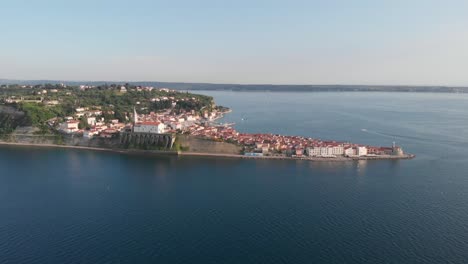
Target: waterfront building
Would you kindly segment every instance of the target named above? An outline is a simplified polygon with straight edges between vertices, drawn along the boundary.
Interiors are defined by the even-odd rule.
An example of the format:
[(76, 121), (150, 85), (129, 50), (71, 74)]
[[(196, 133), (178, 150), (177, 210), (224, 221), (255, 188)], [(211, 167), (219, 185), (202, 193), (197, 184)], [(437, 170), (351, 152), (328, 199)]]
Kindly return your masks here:
[(304, 152), (305, 151), (301, 148), (297, 148), (296, 150), (295, 148), (295, 155), (298, 157), (302, 157)]
[(313, 157), (321, 156), (324, 157), (338, 156), (342, 156), (345, 154), (344, 147), (343, 145), (334, 145), (332, 146), (316, 146), (307, 148), (306, 151), (307, 155)]
[(359, 156), (366, 156), (368, 154), (367, 149), (367, 147), (363, 146), (358, 146), (356, 149), (356, 155)]
[(380, 147), (368, 146), (368, 154), (375, 155), (380, 155), (385, 154), (385, 151)]
[(331, 149), (330, 149), (327, 147), (320, 147), (320, 156), (325, 156), (332, 155), (331, 153)]
[(307, 155), (311, 157), (319, 156), (321, 152), (321, 151), (320, 147), (311, 147), (306, 149)]
[(344, 150), (344, 155), (347, 156), (354, 156), (356, 155), (356, 151), (353, 147), (347, 146), (349, 147), (345, 147)]
[(83, 137), (86, 138), (90, 139), (99, 134), (99, 131), (95, 129), (90, 129), (92, 130), (85, 130), (83, 133)]
[(343, 145), (335, 145), (337, 146), (333, 146), (332, 149), (332, 155), (340, 155), (340, 156), (344, 155), (344, 149)]
[(70, 120), (65, 122), (64, 122), (60, 124), (60, 130), (65, 133), (70, 134), (78, 131), (79, 129), (78, 130), (79, 121), (74, 120)]

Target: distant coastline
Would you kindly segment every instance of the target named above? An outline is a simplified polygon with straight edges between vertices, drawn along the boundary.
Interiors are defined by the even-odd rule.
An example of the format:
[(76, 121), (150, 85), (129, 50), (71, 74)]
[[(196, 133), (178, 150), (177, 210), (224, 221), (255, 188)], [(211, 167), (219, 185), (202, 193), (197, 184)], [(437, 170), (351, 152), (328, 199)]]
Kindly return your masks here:
[(113, 83), (127, 83), (133, 85), (163, 87), (178, 90), (201, 91), (205, 90), (212, 91), (235, 91), (248, 92), (252, 91), (271, 92), (400, 92), (445, 93), (468, 93), (468, 87), (456, 86), (442, 86), (394, 85), (321, 85), (293, 84), (289, 85), (285, 84), (227, 84), (205, 83), (164, 82), (150, 81), (136, 81), (132, 82), (118, 81), (75, 81), (53, 80), (20, 80), (0, 79), (0, 85), (20, 84), (25, 85), (56, 84), (77, 85), (84, 84), (98, 86)]

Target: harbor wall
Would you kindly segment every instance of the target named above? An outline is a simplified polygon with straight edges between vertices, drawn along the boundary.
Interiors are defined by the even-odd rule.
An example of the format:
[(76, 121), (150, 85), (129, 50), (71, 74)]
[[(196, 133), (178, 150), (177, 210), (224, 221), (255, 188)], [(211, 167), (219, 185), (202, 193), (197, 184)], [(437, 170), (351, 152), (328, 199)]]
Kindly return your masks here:
[(196, 137), (189, 135), (177, 135), (179, 144), (183, 147), (187, 147), (190, 152), (204, 153), (221, 154), (241, 154), (242, 150), (242, 147), (234, 144), (223, 142), (218, 142), (206, 139)]
[(111, 138), (106, 138), (96, 137), (90, 139), (75, 135), (51, 134), (50, 135), (36, 134), (37, 129), (32, 127), (18, 127), (13, 134), (3, 136), (0, 141), (13, 143), (28, 144), (48, 144), (55, 145), (76, 146), (98, 148), (121, 149), (162, 150), (171, 150), (175, 139), (174, 135), (168, 134), (131, 133), (131, 132), (119, 134)]

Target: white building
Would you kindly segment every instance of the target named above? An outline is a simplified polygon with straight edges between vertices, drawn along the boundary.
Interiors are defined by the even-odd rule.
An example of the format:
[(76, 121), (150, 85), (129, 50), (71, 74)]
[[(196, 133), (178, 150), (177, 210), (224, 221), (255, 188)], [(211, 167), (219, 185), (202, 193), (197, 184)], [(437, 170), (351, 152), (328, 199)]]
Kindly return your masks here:
[(88, 138), (88, 139), (92, 138), (100, 133), (99, 132), (99, 131), (95, 129), (91, 129), (93, 130), (88, 130), (84, 131), (83, 136), (84, 138)]
[(69, 134), (72, 133), (77, 132), (78, 130), (79, 121), (73, 120), (69, 120), (71, 121), (67, 121), (60, 124), (60, 130), (64, 132)]
[(343, 145), (336, 145), (338, 146), (333, 146), (332, 149), (332, 155), (340, 155), (340, 156), (344, 155), (344, 149)]
[(133, 132), (140, 133), (151, 133), (160, 134), (165, 132), (165, 126), (163, 123), (157, 122), (140, 122), (142, 123), (137, 123), (134, 125)]
[(356, 154), (356, 150), (354, 148), (350, 147), (346, 147), (344, 150), (344, 155), (347, 156), (355, 156)]
[(59, 103), (59, 101), (57, 100), (47, 100), (49, 101), (44, 101), (44, 104), (49, 105), (58, 105)]
[(98, 116), (102, 115), (102, 111), (100, 110), (91, 110), (86, 113), (89, 115), (93, 115)]
[(326, 147), (320, 147), (320, 156), (328, 156), (333, 154), (331, 154), (332, 150), (333, 149)]
[(99, 132), (101, 132), (109, 128), (108, 127), (108, 126), (103, 124), (101, 125), (97, 125), (95, 126), (97, 127), (93, 128)]
[(96, 124), (96, 117), (88, 117), (87, 120), (88, 125), (93, 126), (97, 125)]
[(307, 155), (311, 157), (318, 156), (320, 155), (320, 147), (310, 147), (306, 149), (306, 151)]
[(341, 156), (345, 154), (343, 145), (337, 145), (333, 146), (319, 146), (308, 148), (306, 149), (307, 155), (312, 157), (315, 156), (329, 157), (334, 156)]
[(165, 124), (164, 124), (160, 122), (147, 122), (149, 121), (143, 122), (139, 122), (139, 118), (135, 108), (134, 109), (134, 119), (133, 132), (138, 133), (151, 133), (160, 134), (164, 133), (166, 128)]
[(356, 148), (356, 154), (359, 156), (366, 156), (368, 154), (367, 147), (361, 146), (360, 146)]

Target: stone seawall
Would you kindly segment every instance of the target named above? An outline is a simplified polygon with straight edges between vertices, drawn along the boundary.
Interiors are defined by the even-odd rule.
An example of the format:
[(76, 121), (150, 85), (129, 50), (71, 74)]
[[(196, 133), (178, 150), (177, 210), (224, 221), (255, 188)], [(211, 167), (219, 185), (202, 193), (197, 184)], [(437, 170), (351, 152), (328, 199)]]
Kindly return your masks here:
[(104, 148), (108, 148), (113, 149), (122, 148), (118, 138), (113, 138), (107, 139), (101, 138), (87, 139), (80, 136), (58, 135), (40, 135), (18, 134), (14, 134), (10, 136), (2, 139), (2, 141), (7, 142), (25, 144), (48, 144), (53, 145), (74, 146), (89, 147)]
[(178, 141), (182, 147), (188, 147), (188, 151), (193, 152), (201, 153), (222, 154), (241, 154), (242, 147), (234, 144), (223, 142), (218, 142), (210, 140), (199, 138), (193, 136), (187, 135), (177, 135)]
[(123, 133), (111, 138), (103, 138), (97, 137), (90, 139), (74, 135), (39, 135), (34, 133), (38, 130), (32, 127), (20, 127), (22, 128), (17, 128), (15, 132), (0, 139), (1, 141), (14, 143), (27, 144), (40, 144), (53, 145), (76, 146), (96, 148), (123, 149), (161, 150), (171, 150), (175, 139), (174, 135), (168, 134), (157, 134), (135, 133)]
[(144, 133), (126, 132), (122, 132), (119, 137), (119, 143), (125, 146), (131, 145), (131, 146), (157, 147), (161, 147), (167, 149), (172, 149), (175, 139), (175, 135), (169, 134), (164, 134)]

